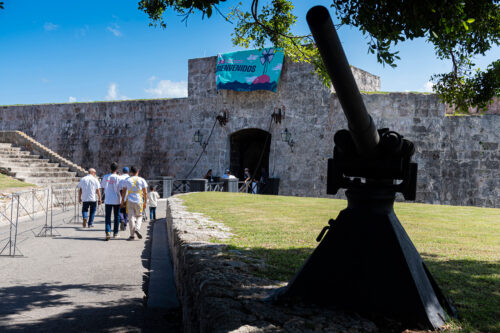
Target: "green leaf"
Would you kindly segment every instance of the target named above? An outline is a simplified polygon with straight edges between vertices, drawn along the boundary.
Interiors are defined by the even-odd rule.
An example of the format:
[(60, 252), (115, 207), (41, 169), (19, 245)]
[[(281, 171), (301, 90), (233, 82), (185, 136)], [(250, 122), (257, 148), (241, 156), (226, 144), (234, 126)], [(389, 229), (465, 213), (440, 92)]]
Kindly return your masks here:
[(466, 21), (466, 22), (470, 24), (471, 23), (475, 22), (475, 19), (473, 18), (471, 18)]
[(470, 30), (469, 29), (469, 28), (465, 21), (462, 21), (462, 23), (466, 31)]

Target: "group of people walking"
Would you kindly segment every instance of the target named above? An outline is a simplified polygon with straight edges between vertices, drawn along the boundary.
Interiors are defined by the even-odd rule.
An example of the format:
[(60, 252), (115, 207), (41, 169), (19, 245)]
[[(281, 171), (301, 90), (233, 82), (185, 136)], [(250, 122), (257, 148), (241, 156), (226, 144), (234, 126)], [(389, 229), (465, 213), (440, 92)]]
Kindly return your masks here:
[[(97, 205), (102, 204), (102, 198), (104, 195), (105, 213), (105, 240), (109, 241), (113, 232), (113, 238), (117, 238), (119, 234), (119, 229), (125, 231), (128, 224), (130, 232), (129, 240), (134, 240), (136, 236), (140, 239), (143, 239), (140, 230), (143, 219), (143, 213), (149, 205), (150, 219), (156, 219), (156, 208), (158, 203), (159, 195), (154, 189), (152, 185), (148, 187), (146, 180), (139, 176), (139, 169), (133, 166), (129, 169), (128, 167), (124, 167), (120, 175), (117, 163), (113, 162), (110, 166), (110, 173), (105, 175), (102, 179), (100, 183), (96, 176), (96, 169), (89, 169), (89, 174), (81, 179), (78, 185), (79, 191), (79, 201), (82, 205), (83, 227), (93, 228)], [(113, 229), (111, 225), (111, 215), (113, 215)]]

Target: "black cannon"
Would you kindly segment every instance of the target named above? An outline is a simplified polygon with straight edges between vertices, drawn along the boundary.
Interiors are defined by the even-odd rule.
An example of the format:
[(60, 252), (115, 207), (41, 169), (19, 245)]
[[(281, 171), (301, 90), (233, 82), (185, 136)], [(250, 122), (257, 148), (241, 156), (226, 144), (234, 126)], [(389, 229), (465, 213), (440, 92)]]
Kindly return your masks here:
[(396, 192), (402, 193), (405, 199), (414, 201), (416, 193), (417, 164), (410, 161), (414, 152), (414, 144), (390, 129), (377, 129), (371, 117), (367, 112), (327, 9), (318, 5), (307, 13), (307, 20), (338, 97), (348, 121), (349, 130), (339, 130), (334, 137), (333, 159), (328, 160), (327, 194), (336, 194), (341, 187), (347, 189), (348, 207), (341, 212), (336, 220), (331, 219), (318, 237), (319, 245), (292, 279), (279, 293), (278, 300), (286, 302), (296, 300), (310, 303), (335, 306), (363, 314), (393, 318), (412, 326), (435, 329), (443, 326), (449, 314), (454, 314), (454, 310), (444, 296), (395, 214), (393, 208)]

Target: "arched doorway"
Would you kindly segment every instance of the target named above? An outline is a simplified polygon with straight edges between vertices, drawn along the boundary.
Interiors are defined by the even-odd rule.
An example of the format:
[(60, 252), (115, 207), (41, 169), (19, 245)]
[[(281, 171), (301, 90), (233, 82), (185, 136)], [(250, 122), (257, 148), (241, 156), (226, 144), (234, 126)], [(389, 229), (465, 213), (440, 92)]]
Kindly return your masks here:
[(264, 168), (268, 176), (269, 174), (269, 159), (271, 139), (271, 134), (268, 132), (260, 129), (251, 128), (238, 131), (230, 135), (230, 169), (233, 174), (240, 179), (243, 179), (244, 172), (244, 168), (249, 168), (251, 174), (255, 174), (255, 178), (259, 179), (261, 175), (261, 169)]

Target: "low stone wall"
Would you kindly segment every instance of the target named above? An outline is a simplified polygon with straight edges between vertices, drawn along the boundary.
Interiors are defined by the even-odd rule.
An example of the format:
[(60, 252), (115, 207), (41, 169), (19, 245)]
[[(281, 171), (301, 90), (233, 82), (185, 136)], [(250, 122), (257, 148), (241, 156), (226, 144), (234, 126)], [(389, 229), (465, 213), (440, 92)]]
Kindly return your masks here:
[(177, 289), (182, 308), (184, 332), (315, 332), (377, 332), (377, 327), (373, 323), (353, 314), (347, 314), (337, 310), (299, 306), (278, 306), (262, 300), (279, 287), (279, 282), (256, 277), (251, 273), (262, 269), (266, 262), (256, 261), (242, 255), (239, 251), (226, 249), (228, 245), (210, 242), (214, 239), (223, 240), (231, 236), (230, 230), (222, 224), (212, 221), (201, 214), (188, 212), (183, 205), (181, 194), (167, 199), (167, 227)]

